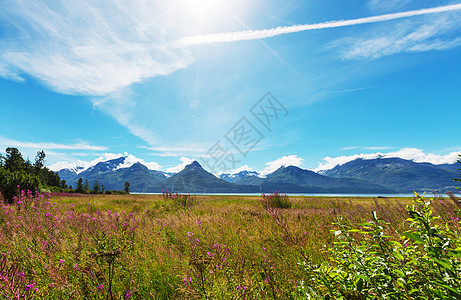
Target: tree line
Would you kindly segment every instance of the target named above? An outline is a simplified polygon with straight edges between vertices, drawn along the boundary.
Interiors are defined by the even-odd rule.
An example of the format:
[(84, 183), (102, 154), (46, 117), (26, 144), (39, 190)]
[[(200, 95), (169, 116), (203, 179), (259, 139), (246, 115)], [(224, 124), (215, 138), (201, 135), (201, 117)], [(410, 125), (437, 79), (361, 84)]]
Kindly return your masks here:
[(91, 188), (88, 180), (79, 179), (75, 189), (67, 185), (66, 180), (61, 180), (58, 173), (53, 171), (46, 167), (46, 155), (44, 151), (38, 151), (32, 163), (29, 158), (25, 159), (19, 150), (13, 147), (7, 147), (4, 155), (0, 154), (0, 198), (2, 197), (9, 202), (18, 194), (19, 190), (41, 191), (54, 192), (85, 193), (101, 194), (124, 193), (130, 193), (130, 184), (125, 181), (124, 191), (106, 191), (104, 186), (95, 181)]

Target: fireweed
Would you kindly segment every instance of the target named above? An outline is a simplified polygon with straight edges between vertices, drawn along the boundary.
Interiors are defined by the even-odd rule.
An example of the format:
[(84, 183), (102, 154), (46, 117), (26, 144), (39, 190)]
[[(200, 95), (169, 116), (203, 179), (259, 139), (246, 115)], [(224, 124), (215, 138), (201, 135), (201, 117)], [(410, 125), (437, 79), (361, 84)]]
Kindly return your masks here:
[[(163, 195), (83, 196), (52, 195), (26, 192), (20, 192), (11, 205), (2, 204), (0, 214), (0, 252), (6, 263), (2, 276), (21, 276), (22, 281), (17, 281), (21, 297), (41, 299), (207, 299), (289, 299), (318, 298), (371, 299), (380, 298), (397, 299), (403, 295), (416, 298), (456, 298), (458, 277), (459, 217), (454, 202), (436, 197), (429, 206), (425, 200), (413, 207), (392, 199), (370, 201), (305, 197), (290, 197), (291, 209), (259, 205), (264, 199), (238, 196), (212, 197), (194, 196), (196, 204), (184, 209), (175, 204), (167, 205)], [(431, 224), (435, 231), (425, 231), (425, 224)], [(1, 297), (15, 299), (11, 293)]]

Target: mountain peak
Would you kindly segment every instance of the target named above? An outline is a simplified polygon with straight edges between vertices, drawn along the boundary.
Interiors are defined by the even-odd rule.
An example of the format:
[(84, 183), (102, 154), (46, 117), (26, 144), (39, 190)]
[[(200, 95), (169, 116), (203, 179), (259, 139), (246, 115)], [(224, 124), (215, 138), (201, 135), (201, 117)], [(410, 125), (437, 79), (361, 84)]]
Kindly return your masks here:
[(185, 169), (188, 168), (193, 168), (197, 167), (199, 168), (203, 168), (200, 164), (200, 162), (199, 164), (196, 160), (194, 161), (190, 164), (185, 167)]

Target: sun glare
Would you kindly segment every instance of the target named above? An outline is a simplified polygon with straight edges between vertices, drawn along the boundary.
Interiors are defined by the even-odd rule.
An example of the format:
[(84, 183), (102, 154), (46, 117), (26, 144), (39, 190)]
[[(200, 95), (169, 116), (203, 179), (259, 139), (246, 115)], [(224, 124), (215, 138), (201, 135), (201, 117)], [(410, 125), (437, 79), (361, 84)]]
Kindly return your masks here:
[(200, 21), (207, 21), (214, 18), (221, 13), (223, 8), (220, 3), (220, 1), (214, 0), (185, 0), (185, 8), (190, 16)]

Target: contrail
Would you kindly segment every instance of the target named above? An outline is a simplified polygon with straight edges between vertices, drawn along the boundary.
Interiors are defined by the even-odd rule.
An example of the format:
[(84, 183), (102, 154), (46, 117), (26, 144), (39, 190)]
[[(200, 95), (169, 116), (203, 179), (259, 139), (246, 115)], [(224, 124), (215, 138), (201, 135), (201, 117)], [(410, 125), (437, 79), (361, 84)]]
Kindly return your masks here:
[(348, 26), (381, 22), (398, 19), (422, 15), (432, 14), (452, 11), (461, 10), (461, 4), (457, 4), (437, 7), (382, 15), (348, 20), (339, 20), (313, 24), (287, 26), (283, 26), (274, 28), (258, 30), (245, 30), (241, 31), (220, 33), (200, 35), (190, 36), (184, 36), (173, 42), (173, 46), (178, 48), (202, 44), (223, 43), (248, 40), (263, 39), (279, 35), (299, 32), (319, 29), (343, 27)]

